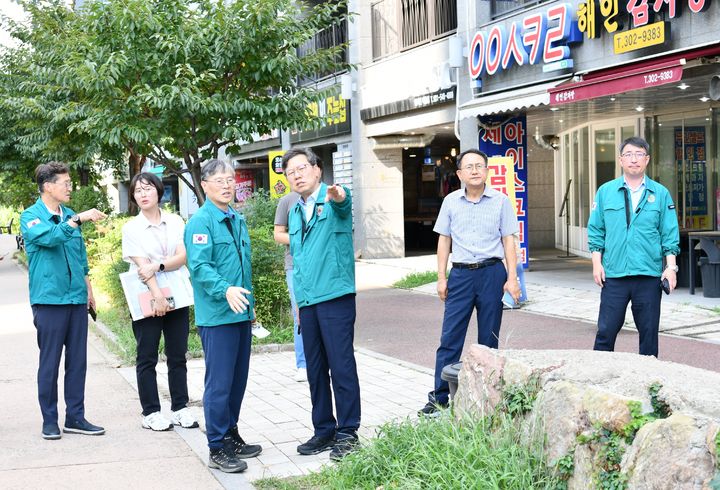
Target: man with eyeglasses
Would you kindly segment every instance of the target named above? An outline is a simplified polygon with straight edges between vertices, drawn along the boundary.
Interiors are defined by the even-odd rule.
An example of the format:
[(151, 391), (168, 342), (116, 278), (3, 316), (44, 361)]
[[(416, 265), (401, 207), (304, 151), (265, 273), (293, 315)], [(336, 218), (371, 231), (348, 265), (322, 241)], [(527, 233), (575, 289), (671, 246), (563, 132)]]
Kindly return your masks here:
[(213, 158), (202, 167), (200, 184), (206, 195), (206, 201), (187, 223), (184, 234), (184, 241), (194, 294), (195, 318), (202, 344), (206, 369), (204, 386), (203, 405), (209, 451), (208, 466), (229, 473), (241, 472), (248, 468), (244, 459), (258, 456), (263, 448), (259, 445), (246, 444), (239, 434), (237, 424), (247, 383), (251, 346), (251, 322), (254, 318), (254, 299), (252, 289), (251, 250), (248, 230), (244, 218), (231, 208), (235, 193), (235, 173), (233, 165)]
[(678, 267), (675, 259), (679, 251), (679, 227), (674, 203), (668, 189), (646, 176), (646, 170), (650, 160), (649, 145), (643, 138), (630, 137), (620, 145), (620, 163), (623, 173), (620, 177), (604, 184), (597, 191), (588, 223), (588, 236), (589, 248), (592, 253), (593, 279), (602, 289), (597, 332), (593, 350), (613, 352), (616, 338), (624, 322), (628, 303), (632, 302), (631, 310), (639, 335), (639, 354), (658, 357), (658, 335), (661, 303), (662, 281), (667, 280), (668, 294), (676, 288)]
[[(434, 390), (428, 393), (428, 403), (418, 412), (420, 416), (436, 417), (449, 403), (449, 383), (441, 379), (443, 367), (459, 361), (473, 310), (477, 310), (478, 343), (493, 348), (497, 348), (503, 311), (502, 298), (505, 290), (518, 302), (521, 293), (516, 272), (516, 253), (513, 235), (519, 228), (513, 205), (506, 195), (486, 186), (488, 158), (486, 154), (476, 149), (470, 149), (457, 156), (457, 174), (464, 187), (447, 195), (443, 201), (434, 229), (439, 234), (437, 250), (438, 277), (437, 292), (445, 307), (440, 343), (436, 353)], [(452, 268), (448, 278), (446, 269), (452, 248)]]
[(21, 214), (21, 229), (28, 260), (30, 301), (40, 354), (37, 380), (39, 402), (43, 419), (42, 438), (49, 440), (60, 439), (57, 404), (58, 400), (57, 381), (60, 362), (64, 347), (65, 363), (64, 396), (66, 406), (64, 432), (88, 435), (102, 435), (106, 430), (87, 421), (85, 417), (84, 397), (87, 363), (88, 307), (95, 308), (95, 301), (88, 275), (89, 271), (85, 246), (80, 228), (84, 222), (104, 219), (107, 215), (93, 208), (77, 214), (65, 206), (71, 198), (72, 182), (67, 165), (59, 162), (50, 162), (36, 167), (35, 178), (41, 197)]
[[(356, 313), (355, 296), (355, 269), (352, 230), (352, 204), (350, 190), (340, 185), (327, 185), (321, 182), (321, 172), (317, 157), (311, 150), (295, 148), (285, 153), (282, 160), (282, 167), (293, 191), (300, 195), (299, 201), (290, 211), (288, 218), (290, 253), (293, 258), (293, 283), (296, 303), (299, 309), (299, 324), (305, 353), (312, 406), (313, 437), (296, 448), (301, 455), (314, 455), (331, 448), (330, 459), (340, 460), (356, 448), (358, 440), (357, 432), (360, 424), (360, 392), (353, 343)], [(333, 413), (333, 392), (337, 418)]]

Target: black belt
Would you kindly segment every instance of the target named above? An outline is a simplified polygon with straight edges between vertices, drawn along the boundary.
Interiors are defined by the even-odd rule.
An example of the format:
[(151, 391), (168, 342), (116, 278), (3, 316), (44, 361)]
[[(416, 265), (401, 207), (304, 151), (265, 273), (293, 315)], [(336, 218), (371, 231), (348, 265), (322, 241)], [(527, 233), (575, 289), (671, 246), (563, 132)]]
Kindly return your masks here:
[(453, 262), (452, 265), (453, 268), (464, 269), (478, 269), (493, 265), (497, 263), (502, 261), (502, 259), (496, 258), (489, 258), (476, 263), (459, 263)]

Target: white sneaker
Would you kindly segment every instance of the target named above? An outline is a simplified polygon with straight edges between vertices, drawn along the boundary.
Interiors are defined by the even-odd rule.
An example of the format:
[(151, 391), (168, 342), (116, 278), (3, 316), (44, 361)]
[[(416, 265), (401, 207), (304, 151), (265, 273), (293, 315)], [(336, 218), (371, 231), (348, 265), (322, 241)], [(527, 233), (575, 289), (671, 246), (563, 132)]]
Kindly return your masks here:
[(146, 429), (150, 429), (154, 431), (166, 431), (172, 429), (172, 424), (162, 415), (160, 411), (156, 411), (144, 417), (142, 421), (142, 427)]
[(306, 382), (307, 380), (307, 373), (306, 368), (298, 368), (294, 376), (294, 380), (297, 382)]
[(172, 424), (176, 426), (180, 426), (184, 428), (195, 428), (199, 427), (199, 423), (192, 414), (188, 407), (186, 407), (180, 410), (171, 412), (171, 420)]

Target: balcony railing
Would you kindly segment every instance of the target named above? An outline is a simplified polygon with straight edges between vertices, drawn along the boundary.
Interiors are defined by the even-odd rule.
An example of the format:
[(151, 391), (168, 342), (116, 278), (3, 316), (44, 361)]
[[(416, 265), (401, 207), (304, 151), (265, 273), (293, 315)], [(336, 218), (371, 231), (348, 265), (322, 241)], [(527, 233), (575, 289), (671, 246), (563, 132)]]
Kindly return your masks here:
[(411, 48), (455, 31), (457, 27), (457, 0), (381, 0), (371, 5), (373, 59), (378, 59), (398, 51)]
[[(344, 19), (342, 22), (318, 32), (314, 37), (298, 49), (298, 56), (302, 57), (321, 49), (325, 49), (346, 44), (348, 39), (347, 32), (347, 23)], [(327, 71), (308, 75), (300, 80), (300, 84), (307, 84), (345, 70), (328, 70)], [(336, 58), (337, 63), (343, 63), (347, 62), (347, 47), (344, 46)]]

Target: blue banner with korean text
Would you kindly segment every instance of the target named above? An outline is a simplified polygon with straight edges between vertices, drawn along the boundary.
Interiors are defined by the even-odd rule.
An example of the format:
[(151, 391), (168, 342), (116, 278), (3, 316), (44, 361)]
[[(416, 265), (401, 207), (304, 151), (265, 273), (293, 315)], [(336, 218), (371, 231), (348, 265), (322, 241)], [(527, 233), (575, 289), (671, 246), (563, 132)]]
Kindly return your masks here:
[(501, 179), (492, 182), (488, 181), (487, 185), (508, 195), (512, 195), (508, 186), (514, 186), (516, 216), (519, 222), (521, 255), (523, 267), (527, 269), (528, 265), (529, 253), (527, 230), (528, 217), (527, 210), (527, 139), (526, 116), (492, 118), (483, 117), (480, 122), (479, 141), (478, 147), (490, 157), (497, 156), (505, 156), (513, 158), (514, 164), (514, 182), (505, 182)]

